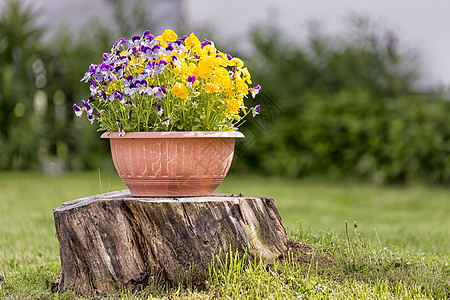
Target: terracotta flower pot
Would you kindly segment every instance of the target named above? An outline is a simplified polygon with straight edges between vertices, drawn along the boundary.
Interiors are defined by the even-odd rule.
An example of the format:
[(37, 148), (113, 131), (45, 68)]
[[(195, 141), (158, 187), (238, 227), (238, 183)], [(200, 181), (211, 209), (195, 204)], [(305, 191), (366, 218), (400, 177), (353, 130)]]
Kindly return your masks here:
[(232, 162), (234, 151), (235, 138), (244, 138), (243, 134), (239, 132), (128, 132), (122, 137), (116, 132), (105, 132), (101, 137), (110, 139), (112, 157), (116, 170), (123, 181), (128, 187), (132, 196), (160, 197), (165, 196), (204, 196), (213, 195), (216, 189), (226, 175)]

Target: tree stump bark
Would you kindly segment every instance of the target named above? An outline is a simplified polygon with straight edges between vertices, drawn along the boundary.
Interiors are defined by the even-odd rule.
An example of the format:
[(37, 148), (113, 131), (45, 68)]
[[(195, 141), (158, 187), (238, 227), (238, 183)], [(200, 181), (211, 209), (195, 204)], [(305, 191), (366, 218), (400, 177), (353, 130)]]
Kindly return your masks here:
[(133, 286), (146, 285), (157, 276), (164, 282), (176, 284), (188, 275), (194, 285), (204, 284), (210, 263), (215, 256), (226, 253), (230, 250), (242, 253), (246, 251), (249, 258), (261, 258), (271, 263), (287, 249), (288, 237), (272, 198), (249, 197), (221, 194), (209, 197), (171, 198), (138, 198), (130, 196), (129, 191), (123, 190), (79, 199), (64, 203), (61, 207), (54, 209), (55, 228), (60, 247), (61, 269), (59, 290), (63, 292), (69, 288), (86, 295), (94, 290), (106, 292), (120, 286)]

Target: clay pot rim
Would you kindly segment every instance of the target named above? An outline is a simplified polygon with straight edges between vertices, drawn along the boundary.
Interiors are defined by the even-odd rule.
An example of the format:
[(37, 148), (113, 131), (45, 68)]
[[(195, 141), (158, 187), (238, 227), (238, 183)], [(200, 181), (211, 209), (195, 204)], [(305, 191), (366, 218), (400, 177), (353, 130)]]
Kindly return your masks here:
[(104, 132), (101, 136), (101, 138), (117, 139), (138, 138), (154, 139), (158, 139), (165, 138), (163, 139), (172, 138), (217, 138), (245, 138), (244, 134), (238, 131), (232, 132), (234, 131), (192, 131), (184, 132), (178, 131), (180, 132), (128, 132), (123, 136), (119, 136), (119, 132)]

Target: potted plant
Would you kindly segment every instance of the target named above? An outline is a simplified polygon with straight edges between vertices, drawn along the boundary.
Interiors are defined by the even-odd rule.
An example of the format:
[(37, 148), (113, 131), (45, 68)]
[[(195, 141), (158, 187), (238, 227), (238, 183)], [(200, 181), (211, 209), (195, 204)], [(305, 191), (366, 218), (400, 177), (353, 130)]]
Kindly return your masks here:
[(234, 140), (245, 136), (237, 130), (244, 117), (251, 112), (253, 116), (259, 114), (260, 105), (247, 109), (243, 103), (249, 92), (254, 98), (261, 86), (249, 87), (251, 77), (242, 60), (217, 50), (211, 41), (200, 42), (194, 34), (179, 38), (173, 30), (168, 29), (155, 38), (148, 30), (141, 36), (134, 36), (129, 41), (122, 38), (113, 45), (110, 53), (103, 54), (101, 64), (91, 65), (82, 80), (90, 85), (91, 96), (79, 106), (74, 104), (75, 115), (81, 117), (84, 111), (92, 124), (97, 121), (100, 131), (105, 131), (101, 137), (110, 139), (113, 161), (117, 171), (133, 196), (199, 196), (212, 195), (225, 176), (231, 164), (234, 148)]

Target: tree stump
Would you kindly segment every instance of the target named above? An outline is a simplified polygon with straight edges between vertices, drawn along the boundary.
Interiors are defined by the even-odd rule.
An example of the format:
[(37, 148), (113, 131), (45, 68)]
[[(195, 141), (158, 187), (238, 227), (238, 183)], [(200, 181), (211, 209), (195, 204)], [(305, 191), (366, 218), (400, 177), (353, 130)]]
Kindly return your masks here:
[(59, 290), (63, 292), (69, 288), (86, 295), (94, 290), (106, 292), (120, 286), (132, 286), (147, 285), (156, 276), (164, 282), (176, 284), (188, 275), (193, 285), (202, 285), (205, 281), (209, 265), (215, 256), (231, 251), (246, 252), (249, 258), (261, 258), (271, 263), (287, 249), (288, 237), (272, 198), (249, 197), (223, 194), (207, 197), (167, 198), (144, 198), (132, 197), (128, 190), (123, 190), (79, 199), (67, 202), (54, 210), (55, 228), (60, 247), (61, 269)]

